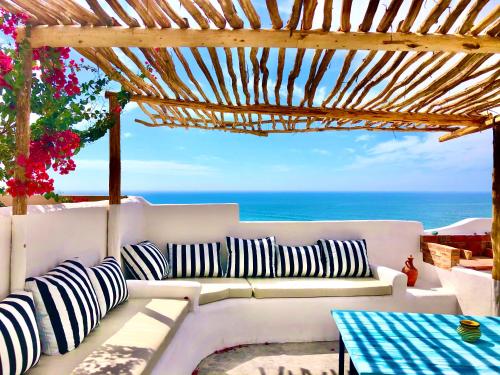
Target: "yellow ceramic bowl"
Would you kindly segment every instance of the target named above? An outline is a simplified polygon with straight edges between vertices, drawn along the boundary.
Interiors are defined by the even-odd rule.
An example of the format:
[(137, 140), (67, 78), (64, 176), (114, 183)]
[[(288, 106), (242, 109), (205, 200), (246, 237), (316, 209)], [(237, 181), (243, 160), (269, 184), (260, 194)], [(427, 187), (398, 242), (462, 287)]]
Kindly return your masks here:
[(475, 328), (479, 327), (480, 325), (480, 323), (476, 321), (472, 320), (462, 320), (461, 319), (460, 324), (466, 327)]

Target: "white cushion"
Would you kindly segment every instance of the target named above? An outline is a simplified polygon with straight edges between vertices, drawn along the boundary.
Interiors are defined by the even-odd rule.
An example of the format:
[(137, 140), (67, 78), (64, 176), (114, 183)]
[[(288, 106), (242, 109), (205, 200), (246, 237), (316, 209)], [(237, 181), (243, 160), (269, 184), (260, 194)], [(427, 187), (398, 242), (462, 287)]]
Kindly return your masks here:
[(11, 374), (18, 375), (24, 373), (38, 362), (41, 352), (41, 347), (35, 315), (35, 308), (31, 293), (21, 291), (9, 295), (4, 300), (0, 302), (0, 374)]
[(125, 266), (134, 279), (143, 280), (161, 280), (166, 278), (168, 274), (168, 264), (164, 255), (156, 245), (149, 241), (144, 241), (135, 245), (127, 245), (122, 247), (121, 254)]
[(286, 278), (256, 279), (247, 279), (252, 287), (254, 297), (259, 298), (285, 298), (308, 297), (333, 297), (340, 296), (344, 297), (357, 296), (373, 296), (388, 295), (392, 294), (392, 284), (372, 278)]
[(196, 279), (188, 279), (201, 283), (201, 290), (199, 298), (199, 305), (202, 305), (230, 298), (252, 298), (252, 288), (246, 279), (242, 278), (198, 278)]
[(275, 238), (271, 237), (256, 239), (246, 239), (231, 237), (226, 237), (226, 242), (228, 253), (228, 263), (226, 277), (274, 277), (274, 254)]
[(76, 348), (97, 325), (100, 319), (100, 310), (96, 295), (84, 266), (76, 260), (67, 260), (43, 276), (27, 278), (25, 288), (33, 294), (43, 353), (51, 355), (66, 353)]
[(128, 299), (128, 291), (125, 279), (119, 264), (113, 257), (106, 257), (99, 266), (91, 267), (87, 269), (89, 276), (97, 296), (101, 312), (101, 319), (105, 316), (107, 312)]
[(217, 242), (215, 243), (185, 244), (175, 244), (169, 243), (167, 246), (168, 261), (170, 266), (170, 272), (169, 276), (173, 278), (200, 277), (223, 277), (221, 262), (221, 244)]
[(61, 356), (42, 356), (38, 365), (30, 371), (29, 375), (64, 374), (86, 374), (125, 373), (133, 375), (142, 373), (150, 369), (161, 355), (186, 315), (188, 311), (188, 302), (180, 300), (156, 299), (132, 299), (118, 306), (105, 317), (98, 328), (91, 333), (78, 349)]

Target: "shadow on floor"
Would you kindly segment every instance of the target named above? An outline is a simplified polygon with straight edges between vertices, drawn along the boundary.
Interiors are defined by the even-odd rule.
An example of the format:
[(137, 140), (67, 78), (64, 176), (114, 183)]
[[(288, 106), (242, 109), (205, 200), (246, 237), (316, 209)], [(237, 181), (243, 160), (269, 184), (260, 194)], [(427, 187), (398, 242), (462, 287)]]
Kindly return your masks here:
[(204, 359), (198, 366), (198, 375), (338, 375), (338, 342), (317, 342), (313, 343), (295, 343), (250, 345), (226, 351), (215, 353)]

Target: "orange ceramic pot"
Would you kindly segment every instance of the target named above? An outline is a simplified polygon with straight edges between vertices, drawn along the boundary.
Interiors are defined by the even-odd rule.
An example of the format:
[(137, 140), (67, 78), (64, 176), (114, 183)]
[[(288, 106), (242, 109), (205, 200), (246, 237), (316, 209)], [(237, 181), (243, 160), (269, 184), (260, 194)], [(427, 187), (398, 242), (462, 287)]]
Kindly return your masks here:
[(405, 265), (402, 270), (403, 273), (407, 275), (408, 280), (407, 282), (407, 286), (413, 287), (415, 284), (417, 280), (418, 276), (418, 270), (414, 267), (413, 262), (414, 258), (410, 255), (405, 263)]

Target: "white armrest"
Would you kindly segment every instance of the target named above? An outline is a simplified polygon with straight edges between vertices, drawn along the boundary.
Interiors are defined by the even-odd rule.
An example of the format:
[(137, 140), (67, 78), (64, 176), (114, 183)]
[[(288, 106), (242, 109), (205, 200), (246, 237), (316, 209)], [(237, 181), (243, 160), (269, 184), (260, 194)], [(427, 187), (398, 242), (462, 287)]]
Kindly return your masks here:
[(370, 266), (375, 278), (382, 281), (386, 282), (392, 285), (393, 291), (393, 295), (401, 295), (406, 293), (407, 283), (407, 276), (401, 272), (388, 267), (376, 265), (370, 265)]
[(195, 281), (177, 280), (161, 280), (157, 281), (137, 280), (126, 280), (130, 298), (161, 298), (184, 299), (188, 299), (191, 301), (192, 307), (197, 306), (199, 297), (201, 290), (201, 284)]

